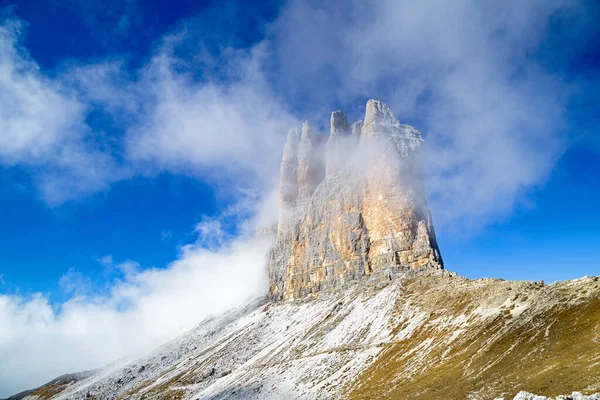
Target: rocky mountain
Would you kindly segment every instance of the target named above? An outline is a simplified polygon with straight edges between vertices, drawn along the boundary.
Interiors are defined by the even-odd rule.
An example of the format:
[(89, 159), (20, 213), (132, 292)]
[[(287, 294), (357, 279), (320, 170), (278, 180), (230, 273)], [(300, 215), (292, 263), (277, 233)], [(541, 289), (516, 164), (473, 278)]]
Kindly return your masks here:
[(300, 130), (296, 127), (288, 133), (281, 164), (281, 203), (277, 239), (269, 259), (270, 286), (269, 297), (273, 302), (303, 299), (321, 292), (339, 292), (350, 285), (360, 283), (381, 283), (403, 273), (408, 269), (442, 270), (443, 265), (426, 201), (420, 158), (421, 134), (411, 126), (400, 124), (383, 102), (368, 100), (364, 120), (349, 124), (342, 111), (334, 111), (331, 116), (329, 137), (325, 143), (322, 135), (316, 135), (306, 121)]
[(275, 242), (268, 259), (270, 286), (268, 294), (220, 317), (206, 320), (145, 356), (116, 363), (101, 370), (54, 381), (19, 397), (27, 399), (363, 399), (491, 399), (544, 400), (534, 393), (566, 399), (600, 399), (600, 366), (600, 278), (587, 278), (551, 284), (490, 279), (468, 280), (444, 269), (427, 206), (419, 157), (422, 139), (418, 130), (398, 122), (383, 102), (368, 101), (364, 120), (350, 125), (342, 111), (332, 112), (329, 138), (314, 132), (308, 123), (289, 132), (281, 161), (281, 206)]

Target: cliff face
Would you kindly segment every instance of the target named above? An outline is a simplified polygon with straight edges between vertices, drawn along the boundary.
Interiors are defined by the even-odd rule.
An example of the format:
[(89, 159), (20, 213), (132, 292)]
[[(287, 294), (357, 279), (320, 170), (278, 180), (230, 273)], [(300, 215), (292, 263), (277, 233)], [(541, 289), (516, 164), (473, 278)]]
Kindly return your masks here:
[(426, 202), (419, 153), (422, 142), (420, 132), (412, 127), (400, 124), (384, 103), (369, 99), (363, 120), (350, 125), (341, 110), (331, 114), (330, 135), (326, 142), (305, 123), (301, 130), (293, 129), (288, 134), (281, 165), (281, 206), (276, 243), (270, 255), (269, 265), (270, 283), (270, 297), (273, 301), (302, 299), (323, 291), (336, 291), (357, 283), (378, 283), (391, 280), (394, 276), (415, 268), (440, 270), (443, 266)]

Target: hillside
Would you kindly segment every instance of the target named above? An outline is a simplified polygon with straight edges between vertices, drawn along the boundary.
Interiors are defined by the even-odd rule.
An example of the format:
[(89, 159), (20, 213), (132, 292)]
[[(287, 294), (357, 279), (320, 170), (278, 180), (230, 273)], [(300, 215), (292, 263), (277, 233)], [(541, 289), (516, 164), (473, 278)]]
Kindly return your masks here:
[(357, 288), (340, 295), (324, 295), (318, 299), (301, 303), (270, 304), (258, 301), (219, 318), (206, 321), (149, 355), (128, 363), (100, 371), (93, 376), (65, 387), (57, 394), (50, 390), (35, 392), (27, 398), (44, 399), (248, 399), (339, 398), (362, 399), (384, 398), (397, 399), (476, 399), (513, 398), (521, 390), (551, 397), (577, 390), (585, 394), (600, 391), (600, 278), (588, 278), (546, 285), (540, 282), (518, 282), (493, 279), (470, 280), (447, 273), (421, 276), (416, 274), (396, 280), (383, 288)]

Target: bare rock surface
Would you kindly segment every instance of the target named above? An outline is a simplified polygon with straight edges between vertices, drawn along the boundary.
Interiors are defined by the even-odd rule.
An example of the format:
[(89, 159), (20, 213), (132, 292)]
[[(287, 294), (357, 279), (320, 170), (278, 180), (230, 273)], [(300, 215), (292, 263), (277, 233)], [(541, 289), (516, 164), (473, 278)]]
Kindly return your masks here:
[(321, 292), (340, 291), (356, 282), (379, 284), (411, 269), (441, 270), (443, 266), (426, 200), (419, 153), (422, 142), (420, 132), (409, 125), (401, 125), (383, 102), (368, 100), (364, 120), (350, 125), (342, 111), (334, 111), (331, 116), (329, 137), (326, 143), (305, 123), (298, 138), (298, 129), (293, 129), (288, 136), (281, 164), (281, 211), (276, 243), (270, 256), (270, 299), (276, 301), (300, 300), (313, 297)]

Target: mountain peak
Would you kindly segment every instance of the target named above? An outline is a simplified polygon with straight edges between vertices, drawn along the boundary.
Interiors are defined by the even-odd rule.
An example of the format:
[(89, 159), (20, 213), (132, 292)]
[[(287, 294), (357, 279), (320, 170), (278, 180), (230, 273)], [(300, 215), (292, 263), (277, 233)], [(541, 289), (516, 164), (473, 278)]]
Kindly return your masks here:
[(302, 139), (311, 138), (314, 134), (312, 127), (307, 119), (303, 124), (301, 130), (301, 137)]
[(371, 99), (367, 101), (365, 113), (364, 125), (369, 125), (375, 123), (382, 124), (395, 125), (399, 125), (399, 123), (391, 111), (386, 104), (377, 100)]
[(331, 115), (330, 122), (330, 136), (344, 136), (348, 135), (349, 131), (349, 126), (347, 118), (345, 114), (340, 110), (336, 111), (333, 111)]
[[(295, 201), (282, 197), (279, 228), (276, 243), (269, 257), (270, 295), (272, 300), (299, 300), (315, 296), (322, 292), (340, 292), (353, 283), (380, 284), (409, 271), (422, 270), (432, 272), (442, 270), (443, 266), (426, 202), (419, 153), (422, 140), (418, 131), (407, 125), (400, 125), (388, 107), (382, 102), (369, 100), (366, 107), (365, 120), (349, 126), (343, 111), (333, 111), (330, 121), (331, 133), (325, 147), (306, 122), (303, 126), (296, 157), (285, 150), (281, 168), (282, 187), (298, 189)], [(297, 165), (297, 175), (291, 173), (290, 165)]]

